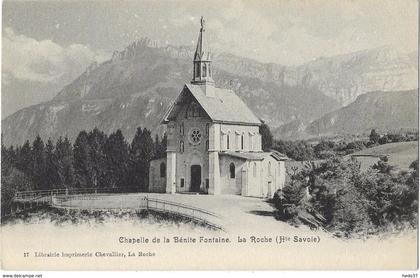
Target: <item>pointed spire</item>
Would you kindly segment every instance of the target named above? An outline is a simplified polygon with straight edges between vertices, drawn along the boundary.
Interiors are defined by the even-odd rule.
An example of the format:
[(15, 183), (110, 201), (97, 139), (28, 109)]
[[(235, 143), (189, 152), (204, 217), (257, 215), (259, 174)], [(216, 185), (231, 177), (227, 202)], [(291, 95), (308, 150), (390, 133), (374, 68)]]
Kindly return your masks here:
[(194, 57), (194, 61), (205, 60), (211, 60), (210, 53), (207, 47), (207, 45), (205, 39), (205, 21), (203, 17), (201, 17), (200, 24), (201, 22), (201, 26), (196, 49)]
[(211, 85), (215, 83), (212, 78), (211, 57), (210, 52), (206, 43), (205, 36), (205, 21), (202, 16), (200, 22), (201, 26), (196, 49), (194, 56), (193, 66), (193, 78), (191, 82), (193, 84)]

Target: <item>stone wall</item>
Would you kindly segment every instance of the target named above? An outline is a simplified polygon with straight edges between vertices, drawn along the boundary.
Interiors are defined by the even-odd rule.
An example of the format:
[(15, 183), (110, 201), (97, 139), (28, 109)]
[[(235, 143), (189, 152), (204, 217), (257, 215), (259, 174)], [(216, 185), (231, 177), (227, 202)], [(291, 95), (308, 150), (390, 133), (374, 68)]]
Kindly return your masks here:
[[(259, 160), (249, 161), (227, 155), (220, 155), (220, 194), (233, 194), (254, 197), (264, 197), (271, 198), (277, 190), (284, 187), (286, 173), (284, 161), (278, 161), (269, 155), (263, 160)], [(235, 177), (233, 180), (230, 176), (230, 165), (232, 162), (235, 166)]]
[[(163, 159), (158, 159), (150, 161), (149, 182), (149, 192), (162, 193), (166, 192), (166, 171), (167, 173), (166, 164), (166, 158), (161, 158)], [(165, 168), (164, 173), (161, 173), (161, 168), (163, 164), (164, 170)]]
[[(227, 194), (242, 195), (242, 185), (243, 187), (242, 181), (247, 179), (243, 179), (243, 170), (246, 174), (246, 167), (243, 166), (246, 165), (246, 160), (224, 155), (221, 155), (219, 160), (220, 182), (220, 194)], [(235, 178), (231, 178), (230, 173), (230, 166), (233, 162), (235, 169)]]

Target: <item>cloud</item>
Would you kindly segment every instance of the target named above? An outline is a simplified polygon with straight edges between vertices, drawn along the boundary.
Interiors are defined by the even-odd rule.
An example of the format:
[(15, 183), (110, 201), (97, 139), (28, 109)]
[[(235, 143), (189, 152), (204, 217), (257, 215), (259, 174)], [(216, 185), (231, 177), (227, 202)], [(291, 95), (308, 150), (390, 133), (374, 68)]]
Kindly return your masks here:
[[(417, 1), (406, 1), (405, 6), (392, 0), (348, 1), (335, 0), (285, 1), (268, 0), (262, 1), (253, 1), (231, 0), (228, 4), (224, 1), (215, 1), (210, 8), (204, 6), (203, 13), (207, 19), (207, 26), (209, 39), (212, 49), (218, 52), (228, 52), (266, 62), (275, 62), (287, 65), (300, 64), (322, 56), (326, 57), (388, 45), (402, 52), (410, 52), (417, 49), (417, 24), (418, 20), (417, 11)], [(174, 19), (187, 25), (190, 14), (197, 14), (188, 9), (183, 7)], [(197, 25), (198, 19), (193, 23)]]
[(8, 82), (7, 80), (13, 77), (19, 80), (45, 83), (52, 82), (68, 82), (72, 80), (82, 73), (91, 62), (102, 62), (109, 58), (109, 54), (102, 51), (94, 50), (87, 46), (80, 44), (74, 44), (64, 47), (50, 40), (39, 40), (23, 35), (18, 35), (10, 28), (6, 28), (3, 35), (3, 81)]

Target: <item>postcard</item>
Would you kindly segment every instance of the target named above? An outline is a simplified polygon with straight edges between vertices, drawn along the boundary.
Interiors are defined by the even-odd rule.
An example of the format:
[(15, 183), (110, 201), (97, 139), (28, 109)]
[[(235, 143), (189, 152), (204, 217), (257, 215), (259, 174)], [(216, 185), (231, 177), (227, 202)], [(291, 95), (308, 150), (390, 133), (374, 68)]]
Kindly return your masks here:
[(221, 1), (217, 0), (95, 1), (4, 1), (2, 6), (1, 181), (1, 269), (6, 270), (334, 270), (416, 270), (418, 266), (418, 124), (418, 1), (254, 0)]

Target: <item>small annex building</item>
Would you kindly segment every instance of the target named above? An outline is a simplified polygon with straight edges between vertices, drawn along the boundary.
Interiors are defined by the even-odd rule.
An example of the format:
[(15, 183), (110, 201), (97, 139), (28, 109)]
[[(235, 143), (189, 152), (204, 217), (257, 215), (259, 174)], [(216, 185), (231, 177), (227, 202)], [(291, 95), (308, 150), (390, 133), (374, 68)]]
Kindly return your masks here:
[(272, 197), (276, 190), (283, 187), (286, 175), (285, 164), (287, 157), (276, 151), (263, 152), (259, 127), (262, 123), (242, 100), (231, 90), (216, 88), (212, 76), (212, 67), (210, 53), (205, 42), (205, 25), (202, 17), (199, 36), (193, 62), (193, 78), (190, 84), (185, 84), (182, 90), (165, 115), (162, 124), (167, 124), (167, 143), (166, 158), (151, 161), (149, 175), (149, 192), (183, 193), (194, 192), (208, 194), (232, 194), (259, 197)]

